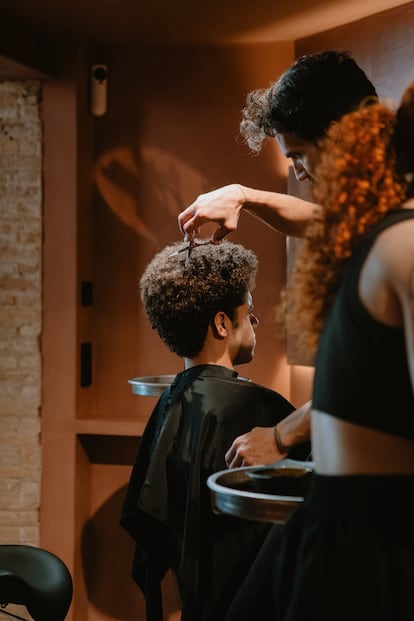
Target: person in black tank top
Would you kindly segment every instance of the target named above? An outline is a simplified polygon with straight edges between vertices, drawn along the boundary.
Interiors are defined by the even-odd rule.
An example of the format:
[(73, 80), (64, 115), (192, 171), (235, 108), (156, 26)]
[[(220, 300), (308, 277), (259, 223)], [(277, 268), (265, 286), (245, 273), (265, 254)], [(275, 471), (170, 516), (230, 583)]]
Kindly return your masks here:
[[(411, 502), (414, 485), (414, 83), (407, 89), (397, 112), (376, 102), (346, 116), (328, 131), (316, 163), (314, 197), (323, 209), (322, 217), (311, 225), (286, 295), (289, 329), (297, 331), (303, 346), (316, 348), (315, 373), (312, 403), (312, 440), (315, 474), (312, 488), (304, 504), (294, 511), (285, 526), (281, 544), (269, 551), (274, 553), (274, 598), (277, 621), (403, 621), (414, 618), (414, 509)], [(399, 446), (402, 450), (386, 453), (378, 450), (379, 446)], [(333, 460), (329, 442), (340, 455)]]

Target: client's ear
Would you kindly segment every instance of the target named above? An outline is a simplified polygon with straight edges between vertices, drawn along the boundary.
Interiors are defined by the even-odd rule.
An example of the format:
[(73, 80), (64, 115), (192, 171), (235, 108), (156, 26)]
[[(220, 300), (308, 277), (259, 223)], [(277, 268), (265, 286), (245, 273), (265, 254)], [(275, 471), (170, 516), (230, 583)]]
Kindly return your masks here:
[(228, 337), (227, 324), (229, 320), (227, 316), (223, 311), (217, 312), (212, 321), (211, 324), (214, 336), (222, 339)]

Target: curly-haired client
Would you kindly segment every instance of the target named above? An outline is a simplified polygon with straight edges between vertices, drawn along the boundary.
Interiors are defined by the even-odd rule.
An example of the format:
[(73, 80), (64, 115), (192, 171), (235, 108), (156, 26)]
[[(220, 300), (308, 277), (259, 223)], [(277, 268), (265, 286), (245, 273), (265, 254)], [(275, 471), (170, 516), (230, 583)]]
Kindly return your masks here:
[[(140, 279), (141, 298), (150, 323), (168, 347), (184, 360), (184, 369), (160, 398), (147, 424), (132, 472), (120, 522), (137, 542), (132, 575), (146, 597), (148, 620), (162, 620), (160, 583), (167, 569), (171, 567), (177, 579), (183, 621), (221, 621), (269, 529), (268, 525), (213, 513), (206, 479), (212, 473), (226, 468), (225, 453), (234, 438), (256, 425), (271, 426), (295, 409), (277, 392), (240, 377), (234, 367), (251, 361), (254, 353), (258, 320), (253, 313), (252, 295), (258, 263), (254, 252), (226, 240), (219, 244), (179, 242), (165, 248), (154, 257)], [(308, 454), (309, 444), (291, 457), (303, 458)]]

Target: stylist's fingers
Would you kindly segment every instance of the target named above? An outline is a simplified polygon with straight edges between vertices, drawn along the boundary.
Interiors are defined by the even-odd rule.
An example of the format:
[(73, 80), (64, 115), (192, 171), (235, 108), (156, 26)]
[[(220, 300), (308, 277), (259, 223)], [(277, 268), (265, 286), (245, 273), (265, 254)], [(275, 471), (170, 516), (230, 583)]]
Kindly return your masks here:
[(235, 447), (235, 444), (233, 443), (229, 450), (226, 452), (225, 457), (226, 464), (228, 468), (231, 468), (238, 467), (238, 458), (237, 451)]
[(224, 226), (219, 226), (214, 232), (212, 238), (213, 241), (218, 243), (223, 240), (226, 235), (230, 232), (228, 228)]
[(228, 468), (233, 468), (251, 465), (248, 455), (246, 451), (246, 434), (245, 434), (236, 438), (230, 448), (225, 455), (225, 460)]
[(184, 242), (188, 242), (199, 236), (199, 227), (197, 227), (189, 225), (189, 227), (184, 228)]
[(195, 228), (195, 212), (192, 206), (190, 206), (178, 215), (178, 225), (181, 232), (185, 236), (191, 237), (191, 233)]

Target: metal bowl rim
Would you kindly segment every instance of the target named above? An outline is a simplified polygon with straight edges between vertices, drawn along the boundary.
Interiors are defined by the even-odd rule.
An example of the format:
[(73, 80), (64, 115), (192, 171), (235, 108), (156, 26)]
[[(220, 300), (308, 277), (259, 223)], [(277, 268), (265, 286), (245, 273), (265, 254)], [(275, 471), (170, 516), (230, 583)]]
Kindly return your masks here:
[(154, 385), (158, 386), (159, 385), (170, 385), (176, 376), (176, 374), (166, 374), (164, 375), (159, 375), (147, 376), (135, 377), (128, 379), (128, 383), (135, 385), (146, 385), (150, 386)]
[[(248, 477), (248, 471), (254, 469), (262, 467), (254, 467), (248, 466), (246, 467), (236, 468), (229, 470), (221, 470), (209, 476), (207, 480), (207, 484), (210, 490), (216, 494), (225, 494), (239, 498), (266, 500), (270, 497), (275, 500), (282, 502), (298, 504), (297, 503), (303, 501), (303, 496), (281, 495), (247, 491), (225, 486), (217, 482), (217, 479), (227, 474), (245, 473)], [(283, 468), (302, 469), (312, 473), (313, 470), (313, 462), (302, 462), (287, 459), (264, 467), (265, 468), (273, 467), (283, 469)]]

